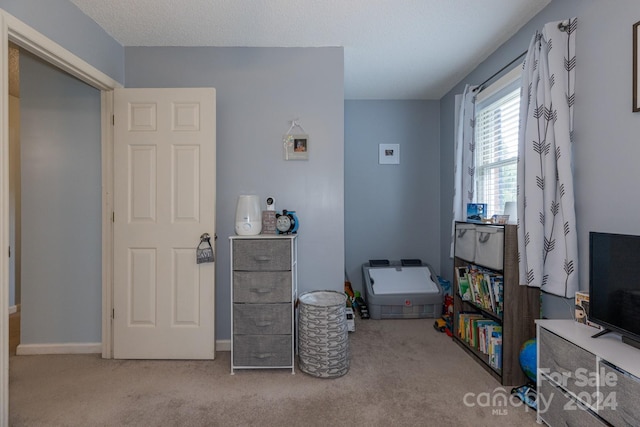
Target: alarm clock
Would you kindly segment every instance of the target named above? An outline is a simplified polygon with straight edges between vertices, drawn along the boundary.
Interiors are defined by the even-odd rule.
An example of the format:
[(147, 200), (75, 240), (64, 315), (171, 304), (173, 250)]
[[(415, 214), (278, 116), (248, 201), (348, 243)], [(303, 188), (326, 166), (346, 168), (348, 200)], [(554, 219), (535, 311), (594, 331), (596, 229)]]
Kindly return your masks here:
[(296, 234), (299, 227), (299, 222), (294, 210), (292, 211), (283, 210), (283, 214), (276, 214), (276, 229), (278, 230), (278, 234)]

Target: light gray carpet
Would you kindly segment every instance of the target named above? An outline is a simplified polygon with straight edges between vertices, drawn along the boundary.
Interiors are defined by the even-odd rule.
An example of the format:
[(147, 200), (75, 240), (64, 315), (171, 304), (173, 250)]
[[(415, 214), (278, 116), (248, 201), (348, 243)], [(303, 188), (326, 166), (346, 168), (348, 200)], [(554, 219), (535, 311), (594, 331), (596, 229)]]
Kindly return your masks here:
[(11, 356), (10, 361), (10, 426), (369, 426), (537, 426), (535, 412), (523, 405), (493, 406), (486, 404), (487, 398), (503, 395), (508, 398), (509, 386), (505, 389), (447, 336), (433, 330), (433, 319), (399, 320), (356, 320), (356, 332), (350, 334), (351, 361), (349, 372), (343, 377), (331, 379), (315, 378), (297, 370), (295, 376), (288, 370), (244, 370), (230, 376), (230, 352), (218, 352), (215, 361), (137, 361), (103, 360), (97, 355)]

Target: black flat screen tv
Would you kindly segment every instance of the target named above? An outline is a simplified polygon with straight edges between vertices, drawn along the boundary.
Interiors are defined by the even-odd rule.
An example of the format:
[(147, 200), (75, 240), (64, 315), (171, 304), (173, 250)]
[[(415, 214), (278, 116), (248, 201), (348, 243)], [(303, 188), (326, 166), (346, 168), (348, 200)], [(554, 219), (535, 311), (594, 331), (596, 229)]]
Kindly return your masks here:
[(602, 335), (608, 332), (615, 332), (621, 334), (625, 342), (634, 345), (640, 341), (640, 236), (597, 232), (590, 232), (589, 239), (589, 320), (605, 328), (593, 337)]

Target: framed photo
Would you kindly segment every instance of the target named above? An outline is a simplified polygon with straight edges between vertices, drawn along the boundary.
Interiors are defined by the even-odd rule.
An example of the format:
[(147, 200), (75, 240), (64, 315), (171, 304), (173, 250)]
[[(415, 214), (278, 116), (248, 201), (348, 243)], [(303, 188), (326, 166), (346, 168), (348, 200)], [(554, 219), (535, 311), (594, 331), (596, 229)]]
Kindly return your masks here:
[(379, 144), (379, 164), (400, 164), (399, 151), (399, 144)]
[(640, 57), (640, 52), (639, 54), (640, 46), (640, 22), (638, 22), (633, 25), (633, 112), (639, 112), (640, 110), (640, 64), (639, 65)]
[(309, 146), (309, 136), (306, 134), (299, 134), (295, 135), (288, 135), (285, 137), (284, 150), (284, 156), (285, 160), (308, 160)]

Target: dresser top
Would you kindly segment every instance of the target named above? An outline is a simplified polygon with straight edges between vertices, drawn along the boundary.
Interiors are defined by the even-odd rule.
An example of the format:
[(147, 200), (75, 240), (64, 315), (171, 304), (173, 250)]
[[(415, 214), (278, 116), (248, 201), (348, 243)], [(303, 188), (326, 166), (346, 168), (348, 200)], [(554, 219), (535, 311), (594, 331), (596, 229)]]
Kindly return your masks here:
[(261, 234), (259, 235), (235, 235), (229, 236), (229, 240), (242, 239), (288, 239), (293, 240), (299, 235), (295, 234)]

